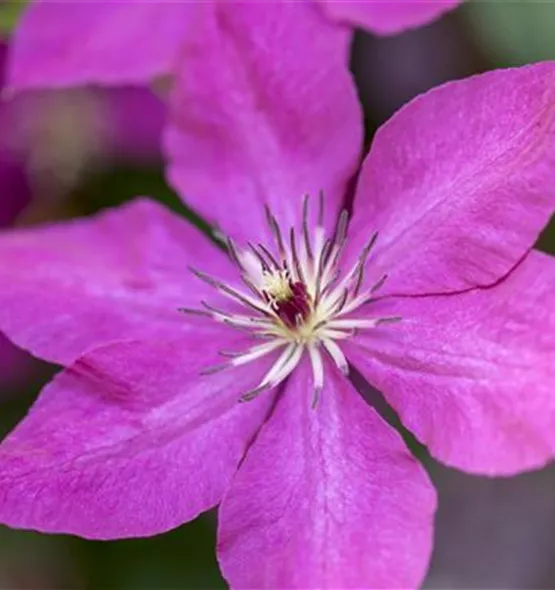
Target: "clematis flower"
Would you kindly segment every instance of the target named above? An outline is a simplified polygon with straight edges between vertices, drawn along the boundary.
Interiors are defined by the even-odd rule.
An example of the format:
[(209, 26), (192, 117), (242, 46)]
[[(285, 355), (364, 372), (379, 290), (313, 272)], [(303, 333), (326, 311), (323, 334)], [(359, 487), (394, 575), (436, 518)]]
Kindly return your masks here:
[[(472, 473), (506, 475), (548, 464), (555, 452), (553, 259), (531, 248), (553, 212), (555, 201), (554, 123), (555, 63), (489, 73), (443, 86), (409, 103), (380, 129), (359, 169), (361, 122), (358, 102), (341, 54), (343, 32), (320, 24), (320, 17), (307, 5), (302, 19), (297, 5), (250, 5), (244, 10), (220, 8), (218, 18), (203, 22), (202, 44), (188, 46), (189, 61), (176, 82), (176, 102), (166, 146), (174, 185), (225, 237), (226, 250), (218, 247), (186, 222), (144, 199), (84, 220), (9, 232), (0, 237), (0, 328), (15, 342), (41, 357), (68, 366), (45, 389), (29, 413), (0, 446), (0, 521), (10, 526), (103, 539), (152, 535), (174, 528), (219, 504), (218, 555), (223, 574), (232, 587), (414, 587), (423, 579), (431, 552), (435, 495), (431, 483), (398, 434), (363, 399), (350, 380), (353, 366), (381, 391), (403, 421), (438, 460)], [(358, 180), (354, 197), (349, 189), (354, 174)]]

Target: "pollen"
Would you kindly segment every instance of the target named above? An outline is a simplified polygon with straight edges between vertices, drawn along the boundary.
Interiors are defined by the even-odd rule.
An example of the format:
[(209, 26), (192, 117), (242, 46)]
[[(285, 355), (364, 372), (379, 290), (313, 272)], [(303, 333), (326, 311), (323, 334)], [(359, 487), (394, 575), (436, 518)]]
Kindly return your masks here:
[(263, 293), (265, 293), (270, 301), (278, 303), (285, 302), (293, 297), (293, 290), (289, 271), (285, 270), (278, 270), (276, 271), (266, 271), (263, 273), (262, 286)]
[[(244, 312), (229, 312), (208, 302), (200, 302), (204, 309), (183, 309), (179, 311), (201, 315), (243, 331), (247, 330), (258, 343), (243, 351), (222, 351), (222, 355), (229, 358), (228, 362), (205, 370), (204, 375), (245, 364), (275, 353), (276, 359), (271, 368), (256, 387), (242, 396), (241, 401), (249, 401), (265, 390), (281, 384), (295, 369), (306, 353), (312, 367), (313, 387), (312, 405), (316, 407), (324, 382), (324, 354), (345, 374), (349, 374), (349, 366), (341, 347), (341, 342), (354, 336), (356, 332), (399, 321), (399, 317), (370, 317), (365, 308), (385, 282), (387, 275), (383, 275), (371, 285), (365, 286), (364, 273), (378, 234), (373, 234), (353, 265), (345, 270), (341, 266), (341, 257), (347, 238), (348, 214), (343, 210), (333, 234), (327, 238), (323, 224), (324, 214), (324, 200), (321, 194), (317, 221), (312, 233), (309, 229), (309, 197), (305, 197), (302, 210), (302, 230), (297, 234), (294, 228), (290, 228), (287, 241), (275, 217), (267, 209), (267, 221), (274, 237), (274, 245), (248, 244), (248, 249), (239, 250), (232, 241), (228, 240), (228, 252), (237, 267), (244, 289), (232, 287), (200, 271), (191, 269), (195, 275), (206, 282), (222, 295), (242, 305)], [(254, 255), (255, 265), (249, 263)]]

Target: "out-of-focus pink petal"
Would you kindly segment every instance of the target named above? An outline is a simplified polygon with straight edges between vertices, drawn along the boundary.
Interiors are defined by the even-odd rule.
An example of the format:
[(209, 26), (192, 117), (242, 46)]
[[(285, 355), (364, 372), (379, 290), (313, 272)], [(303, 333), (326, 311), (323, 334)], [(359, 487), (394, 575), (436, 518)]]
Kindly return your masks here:
[(311, 378), (306, 363), (288, 384), (273, 414), (250, 450), (221, 506), (219, 540), (219, 560), (225, 577), (233, 588), (407, 588), (417, 586), (425, 574), (431, 550), (435, 494), (422, 468), (408, 452), (401, 439), (358, 395), (349, 383), (330, 366), (326, 367), (326, 383), (318, 408), (311, 409)]
[(13, 36), (7, 79), (7, 86), (13, 90), (47, 87), (59, 87), (95, 83), (115, 85), (145, 83), (156, 77), (170, 74), (177, 58), (184, 38), (194, 33), (196, 18), (203, 3), (189, 2), (151, 2), (140, 0), (105, 2), (82, 0), (78, 2), (35, 0), (25, 11)]
[(544, 465), (555, 457), (555, 312), (553, 306), (553, 294), (555, 290), (555, 261), (544, 254), (533, 252), (499, 285), (458, 295), (414, 298), (394, 298), (369, 306), (369, 313), (402, 315), (402, 321), (394, 325), (385, 325), (356, 338), (355, 343), (345, 345), (348, 356), (374, 386), (382, 390), (405, 424), (429, 449), (432, 455), (449, 465), (468, 471), (486, 474), (510, 474)]
[(58, 376), (44, 391), (30, 413), (0, 447), (0, 521), (12, 527), (77, 534), (84, 537), (101, 539), (153, 535), (182, 524), (218, 503), (247, 447), (268, 412), (272, 399), (270, 395), (262, 396), (250, 404), (238, 404), (239, 397), (255, 385), (266, 367), (264, 362), (206, 376), (200, 374), (203, 368), (220, 361), (219, 347), (245, 346), (221, 328), (219, 333), (198, 333), (186, 339), (155, 344), (137, 342), (117, 343), (91, 351)]
[(162, 100), (148, 89), (132, 87), (119, 88), (107, 90), (100, 96), (105, 110), (108, 126), (107, 131), (108, 148), (113, 156), (130, 160), (149, 160), (161, 158), (161, 146), (162, 130), (165, 123), (166, 109)]
[(3, 87), (5, 82), (5, 69), (7, 61), (9, 49), (9, 43), (4, 39), (0, 39), (0, 87)]
[(385, 289), (393, 294), (433, 294), (492, 284), (510, 270), (532, 246), (555, 209), (555, 61), (520, 68), (496, 71), (439, 87), (409, 103), (378, 131), (371, 150), (364, 164), (356, 195), (353, 230), (350, 239), (351, 254), (361, 247), (373, 230), (380, 231), (374, 254), (374, 271), (390, 274)]
[[(11, 224), (19, 213), (28, 203), (31, 197), (30, 189), (26, 177), (23, 163), (13, 149), (12, 142), (13, 125), (11, 108), (0, 102), (0, 228)], [(0, 40), (0, 89), (3, 84), (8, 47), (7, 43)]]
[(235, 272), (224, 253), (216, 248), (199, 230), (159, 205), (144, 199), (140, 199), (117, 210), (104, 212), (92, 218), (67, 222), (44, 227), (7, 231), (0, 235), (0, 329), (18, 345), (47, 360), (64, 364), (71, 361), (88, 349), (111, 341), (155, 336), (167, 333), (178, 333), (186, 329), (187, 319), (177, 312), (177, 308), (195, 303), (213, 289), (194, 277), (188, 267), (192, 264), (222, 278), (235, 277)]
[(319, 0), (327, 13), (330, 17), (340, 22), (345, 22), (363, 28), (380, 35), (389, 35), (430, 23), (443, 14), (461, 4), (462, 0)]
[(354, 86), (347, 68), (348, 31), (328, 22), (314, 5), (305, 2), (241, 3), (221, 2), (202, 33), (187, 42), (173, 103), (172, 126), (167, 130), (166, 143), (170, 180), (186, 202), (238, 240), (255, 239), (267, 231), (263, 205), (268, 204), (286, 229), (297, 222), (302, 195), (309, 192), (316, 197), (322, 188), (325, 192), (329, 220), (334, 220), (343, 198), (346, 185), (358, 162), (362, 130), (360, 109)]
[(31, 370), (30, 356), (16, 347), (0, 333), (0, 401), (3, 394), (11, 394), (10, 390), (15, 387), (25, 378), (25, 374)]

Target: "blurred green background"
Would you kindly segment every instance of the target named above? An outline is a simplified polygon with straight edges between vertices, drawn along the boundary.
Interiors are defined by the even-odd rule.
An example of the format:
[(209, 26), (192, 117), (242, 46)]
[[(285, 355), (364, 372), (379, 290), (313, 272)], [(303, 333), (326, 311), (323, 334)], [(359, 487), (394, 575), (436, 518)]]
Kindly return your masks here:
[[(469, 2), (433, 25), (392, 38), (378, 38), (358, 32), (354, 41), (352, 65), (365, 109), (368, 143), (377, 127), (411, 97), (443, 82), (491, 69), (555, 58), (555, 2), (494, 0)], [(440, 493), (436, 548), (426, 586), (436, 588), (555, 588), (555, 468), (506, 480), (492, 480), (470, 477), (439, 466), (417, 449), (428, 466)], [(89, 213), (140, 194), (155, 197), (185, 215), (191, 215), (164, 181), (157, 120), (138, 141), (134, 135), (130, 145), (99, 130), (98, 119), (112, 115), (112, 103), (97, 91), (86, 90), (38, 97), (45, 105), (39, 120), (28, 121), (23, 114), (23, 136), (15, 139), (27, 159), (33, 197), (18, 218), (17, 224), (29, 224)], [(49, 536), (0, 528), (0, 588), (59, 589), (64, 588), (113, 589), (210, 588), (224, 587), (215, 558), (216, 515), (208, 514), (194, 522), (157, 538), (100, 543), (64, 536)], [(12, 429), (55, 368), (23, 359), (19, 374), (6, 381), (0, 371), (0, 435)], [(20, 2), (0, 3), (0, 32), (7, 40), (24, 5)], [(555, 229), (552, 222), (537, 245), (547, 252), (555, 252)], [(136, 118), (122, 125), (122, 135), (130, 125), (135, 134), (153, 112), (145, 113), (137, 105)]]

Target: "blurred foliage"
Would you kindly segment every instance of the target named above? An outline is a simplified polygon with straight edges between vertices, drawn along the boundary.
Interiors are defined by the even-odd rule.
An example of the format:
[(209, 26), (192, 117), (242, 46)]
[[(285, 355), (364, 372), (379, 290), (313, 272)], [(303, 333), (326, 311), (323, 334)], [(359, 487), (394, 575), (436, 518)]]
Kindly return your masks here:
[(13, 29), (17, 23), (21, 13), (27, 4), (27, 0), (10, 0), (4, 1), (0, 4), (0, 36), (7, 36)]
[(174, 191), (165, 182), (163, 166), (137, 167), (123, 163), (97, 175), (92, 176), (88, 182), (75, 191), (71, 198), (69, 213), (73, 216), (77, 214), (90, 214), (106, 207), (117, 206), (138, 196), (146, 196), (158, 201), (190, 221), (210, 237), (214, 237), (211, 226), (191, 209), (187, 207)]
[(555, 2), (538, 0), (492, 0), (484, 1), (468, 2), (461, 11), (467, 20), (469, 28), (482, 47), (500, 66), (517, 66), (537, 61), (555, 59)]

